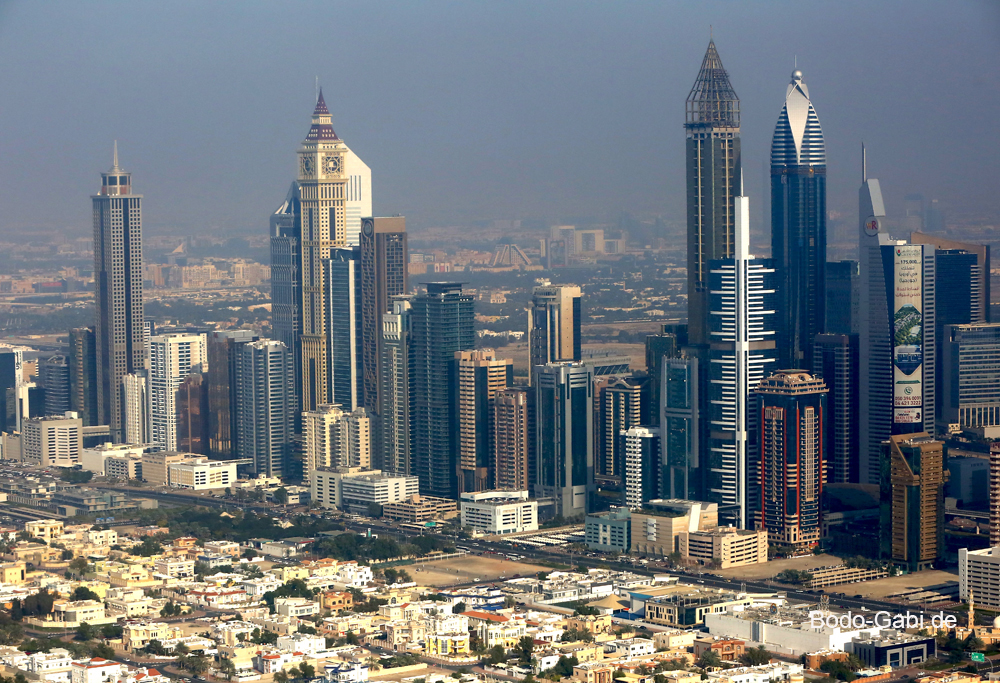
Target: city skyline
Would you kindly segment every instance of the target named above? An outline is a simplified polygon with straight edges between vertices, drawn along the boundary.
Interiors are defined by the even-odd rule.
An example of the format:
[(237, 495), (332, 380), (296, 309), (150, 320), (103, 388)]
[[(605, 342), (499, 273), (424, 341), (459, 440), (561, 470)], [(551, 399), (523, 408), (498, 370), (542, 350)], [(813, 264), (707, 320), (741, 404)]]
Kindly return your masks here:
[[(175, 51), (176, 32), (190, 29), (184, 6), (170, 17), (148, 7), (119, 16), (123, 22), (155, 22), (159, 30), (117, 31), (110, 48), (125, 76), (98, 104), (82, 94), (102, 72), (78, 36), (99, 37), (108, 29), (92, 23), (102, 12), (80, 12), (69, 3), (40, 22), (29, 4), (8, 3), (0, 13), (0, 53), (11, 66), (0, 80), (19, 106), (6, 111), (11, 143), (1, 185), (10, 205), (0, 234), (27, 228), (85, 230), (74, 201), (101, 150), (117, 136), (144, 183), (148, 230), (205, 228), (210, 231), (254, 233), (273, 208), (267, 199), (285, 187), (295, 162), (286, 153), (298, 141), (293, 124), (315, 97), (315, 78), (338, 96), (330, 101), (334, 125), (376, 171), (375, 214), (406, 213), (414, 229), (498, 218), (589, 218), (609, 221), (622, 209), (679, 225), (683, 219), (683, 171), (670, 161), (682, 154), (682, 144), (662, 126), (682, 109), (681, 98), (714, 24), (714, 35), (742, 100), (747, 195), (763, 195), (767, 151), (781, 90), (796, 60), (816, 89), (829, 149), (830, 209), (850, 219), (859, 140), (876, 140), (871, 163), (885, 183), (891, 216), (906, 193), (921, 191), (960, 211), (985, 213), (996, 203), (980, 177), (994, 177), (999, 161), (952, 126), (950, 102), (964, 96), (968, 72), (981, 105), (963, 111), (965, 126), (987, 130), (996, 92), (997, 8), (971, 3), (948, 9), (916, 4), (917, 11), (852, 4), (786, 10), (781, 2), (764, 12), (725, 5), (649, 7), (609, 16), (600, 5), (585, 5), (558, 26), (558, 4), (518, 15), (529, 30), (512, 35), (504, 30), (517, 13), (496, 7), (424, 16), (407, 5), (380, 19), (377, 43), (383, 50), (365, 51), (351, 38), (336, 46), (335, 56), (318, 58), (311, 41), (299, 39), (300, 26), (263, 4), (239, 19), (210, 7), (194, 29), (192, 50)], [(263, 31), (282, 49), (265, 65), (254, 56), (243, 66), (219, 50), (227, 41), (199, 41), (206, 31), (224, 34), (229, 20), (252, 37)], [(9, 199), (43, 176), (59, 198), (39, 217)], [(333, 5), (320, 10), (317, 31), (326, 17), (342, 22), (370, 20), (369, 10)], [(600, 181), (590, 170), (594, 157), (584, 139), (598, 129), (614, 141), (602, 155)], [(43, 68), (69, 48), (80, 57), (49, 71)], [(443, 39), (429, 45), (425, 22), (438, 21)], [(327, 65), (354, 54), (357, 68), (342, 72)], [(143, 114), (120, 117), (108, 131), (109, 106)], [(44, 56), (19, 47), (58, 41)], [(900, 109), (913, 113), (911, 126), (892, 125)], [(628, 49), (610, 49), (627, 30), (634, 33)], [(556, 49), (543, 46), (537, 34), (547, 30)], [(774, 32), (791, 37), (778, 43), (759, 39)], [(53, 120), (69, 101), (75, 116)], [(814, 27), (798, 36), (789, 29), (800, 24)], [(98, 120), (108, 137), (91, 135)], [(943, 47), (962, 43), (961, 57)], [(252, 114), (229, 115), (232, 104)], [(187, 68), (188, 59), (213, 69)], [(34, 34), (35, 26), (46, 26), (45, 37)], [(756, 230), (765, 206), (753, 215)], [(183, 191), (186, 202), (170, 202)]]

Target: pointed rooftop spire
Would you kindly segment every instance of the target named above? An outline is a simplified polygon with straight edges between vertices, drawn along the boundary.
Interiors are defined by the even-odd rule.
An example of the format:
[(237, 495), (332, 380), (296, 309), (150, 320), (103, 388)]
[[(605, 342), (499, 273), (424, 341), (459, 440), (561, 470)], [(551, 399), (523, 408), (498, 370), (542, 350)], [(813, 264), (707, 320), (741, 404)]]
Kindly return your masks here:
[(322, 89), (320, 87), (316, 104), (312, 117), (312, 124), (309, 132), (306, 138), (306, 142), (325, 140), (335, 140), (339, 139), (332, 127), (331, 115), (323, 97)]
[(325, 102), (322, 91), (322, 88), (320, 88), (316, 105), (313, 116), (319, 116), (324, 115), (329, 117), (330, 113)]
[(738, 128), (740, 123), (739, 99), (731, 84), (728, 74), (722, 64), (713, 39), (710, 39), (699, 73), (686, 101), (686, 127), (701, 127), (712, 126)]

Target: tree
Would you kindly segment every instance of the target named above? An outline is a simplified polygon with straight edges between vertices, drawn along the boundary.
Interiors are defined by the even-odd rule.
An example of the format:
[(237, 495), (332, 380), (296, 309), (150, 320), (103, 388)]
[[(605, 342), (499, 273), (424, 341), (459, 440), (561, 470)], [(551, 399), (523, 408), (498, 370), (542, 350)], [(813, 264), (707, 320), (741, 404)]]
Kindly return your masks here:
[(505, 662), (507, 658), (506, 649), (501, 645), (495, 645), (487, 651), (487, 661), (491, 664), (497, 664)]
[(383, 513), (383, 506), (374, 501), (368, 503), (367, 508), (367, 512), (369, 517), (377, 519), (382, 517)]
[(821, 664), (820, 668), (823, 672), (827, 673), (832, 677), (840, 681), (850, 682), (856, 678), (855, 674), (845, 662), (832, 660), (826, 660)]
[(983, 640), (971, 633), (964, 641), (964, 649), (968, 651), (981, 651), (985, 648), (985, 644)]
[(358, 636), (352, 631), (348, 631), (345, 635), (344, 642), (348, 645), (359, 645), (360, 643)]
[(517, 646), (515, 648), (515, 653), (523, 664), (528, 664), (531, 662), (534, 645), (533, 637), (529, 636), (524, 636), (519, 639)]
[(100, 642), (90, 647), (90, 651), (91, 657), (97, 657), (105, 659), (113, 659), (116, 654), (113, 648), (111, 648), (107, 643)]
[(88, 560), (84, 557), (79, 557), (72, 560), (69, 564), (69, 569), (77, 574), (81, 575), (85, 573), (89, 565)]
[(457, 602), (453, 607), (453, 614), (459, 614), (463, 613), (467, 610), (467, 606), (465, 602)]
[(76, 640), (84, 641), (88, 641), (92, 640), (96, 637), (98, 632), (96, 628), (87, 622), (83, 622), (76, 630), (75, 637)]
[(740, 656), (740, 662), (745, 666), (756, 666), (766, 664), (770, 662), (772, 655), (762, 644), (756, 648), (750, 648), (746, 650), (744, 654)]
[(288, 683), (289, 679), (289, 675), (283, 670), (282, 670), (275, 673), (273, 677), (273, 683)]
[(286, 505), (288, 501), (288, 491), (283, 487), (279, 487), (273, 494), (272, 498), (273, 502), (279, 505)]
[(220, 663), (219, 668), (220, 673), (225, 676), (227, 680), (231, 680), (236, 673), (236, 667), (232, 660), (228, 658), (223, 658)]
[(258, 554), (256, 550), (252, 548), (248, 548), (242, 553), (242, 557), (246, 559), (251, 560), (257, 556)]
[(146, 645), (143, 649), (150, 655), (165, 655), (165, 650), (161, 643), (158, 639), (151, 639)]
[(716, 650), (708, 649), (699, 657), (697, 664), (703, 668), (712, 668), (721, 666), (722, 662), (721, 657)]
[(76, 588), (71, 596), (71, 601), (77, 601), (88, 600), (101, 601), (101, 597), (93, 591), (85, 586), (80, 586)]
[(313, 665), (304, 662), (299, 665), (300, 670), (302, 678), (308, 679), (312, 679), (315, 675), (315, 669)]

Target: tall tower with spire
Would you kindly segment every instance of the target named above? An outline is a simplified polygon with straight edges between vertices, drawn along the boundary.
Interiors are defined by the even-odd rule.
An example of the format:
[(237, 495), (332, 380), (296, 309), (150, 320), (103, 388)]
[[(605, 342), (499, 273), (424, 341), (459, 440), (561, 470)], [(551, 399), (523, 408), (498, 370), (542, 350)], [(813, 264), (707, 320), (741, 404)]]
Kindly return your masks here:
[(320, 90), (309, 131), (298, 151), (298, 194), (301, 228), (299, 275), (301, 279), (301, 369), (296, 368), (301, 374), (302, 410), (314, 410), (316, 406), (330, 402), (332, 391), (329, 368), (329, 353), (330, 311), (324, 261), (329, 260), (333, 248), (358, 245), (362, 218), (371, 216), (371, 171), (334, 132), (328, 108)]
[(740, 103), (721, 61), (714, 42), (710, 40), (697, 78), (686, 100), (686, 152), (688, 283), (688, 332), (691, 345), (706, 345), (710, 342), (709, 327), (708, 263), (716, 259), (732, 258), (735, 246), (735, 198), (739, 192), (741, 170)]
[(121, 442), (124, 432), (124, 422), (122, 400), (122, 383), (124, 376), (145, 367), (143, 312), (141, 196), (132, 193), (131, 174), (119, 167), (117, 145), (115, 141), (112, 169), (102, 174), (102, 184), (98, 194), (93, 196), (95, 297), (97, 308), (97, 323), (95, 334), (97, 385), (97, 406), (99, 423), (109, 425), (114, 442)]
[(826, 161), (823, 134), (801, 71), (795, 69), (786, 91), (786, 98), (774, 131), (771, 152), (771, 211), (772, 255), (779, 273), (780, 290), (779, 309), (779, 367), (811, 369), (814, 337), (825, 328), (826, 216)]

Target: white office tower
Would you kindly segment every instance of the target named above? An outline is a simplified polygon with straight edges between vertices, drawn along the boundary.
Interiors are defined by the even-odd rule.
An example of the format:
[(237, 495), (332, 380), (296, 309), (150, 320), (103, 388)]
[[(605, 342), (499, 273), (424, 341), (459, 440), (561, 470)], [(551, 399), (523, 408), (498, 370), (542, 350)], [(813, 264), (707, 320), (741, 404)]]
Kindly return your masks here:
[(125, 418), (125, 427), (124, 443), (140, 445), (149, 442), (151, 429), (150, 420), (148, 371), (140, 370), (135, 373), (126, 374), (122, 380), (122, 384)]
[(329, 311), (328, 317), (329, 323), (328, 359), (331, 403), (338, 404), (346, 411), (351, 411), (363, 404), (363, 377), (361, 327), (361, 284), (360, 247), (348, 249), (342, 248), (333, 249), (326, 264), (326, 284), (329, 290), (326, 300)]
[(866, 159), (863, 163), (863, 181), (859, 195), (859, 253), (860, 285), (859, 366), (860, 420), (859, 428), (860, 483), (880, 484), (882, 444), (893, 435), (921, 432), (934, 433), (935, 417), (935, 249), (933, 245), (908, 244), (906, 240), (893, 240), (886, 230), (884, 205), (878, 180), (867, 178)]
[(733, 258), (714, 260), (709, 263), (709, 329), (711, 348), (709, 356), (709, 442), (706, 463), (701, 463), (704, 473), (706, 499), (719, 504), (720, 520), (746, 529), (750, 474), (749, 450), (754, 428), (750, 394), (776, 366), (776, 274), (771, 259), (755, 259), (749, 252), (749, 204), (747, 196), (738, 196), (735, 200), (735, 252)]
[(157, 450), (176, 451), (178, 446), (177, 426), (176, 393), (181, 384), (188, 375), (207, 371), (206, 339), (204, 334), (172, 333), (150, 337), (150, 373), (149, 382), (150, 442)]
[(23, 425), (22, 436), (22, 459), (27, 463), (44, 467), (72, 467), (79, 463), (81, 455), (83, 426), (82, 421), (75, 412), (66, 412), (63, 417), (52, 416), (26, 419)]
[(236, 365), (238, 457), (252, 460), (255, 474), (270, 477), (280, 477), (287, 474), (291, 453), (293, 425), (294, 383), (288, 380), (292, 375), (292, 358), (284, 344), (277, 341), (263, 339), (243, 344), (238, 348)]
[(381, 470), (390, 473), (408, 475), (412, 474), (410, 410), (412, 403), (411, 382), (410, 315), (411, 303), (409, 297), (394, 297), (391, 302), (391, 311), (382, 315), (381, 384), (379, 415)]
[(341, 405), (320, 405), (315, 411), (307, 411), (303, 413), (303, 428), (305, 440), (305, 448), (306, 476), (317, 469), (329, 467), (359, 467), (367, 469), (371, 467), (373, 418), (371, 413), (362, 407), (350, 412), (343, 411)]

